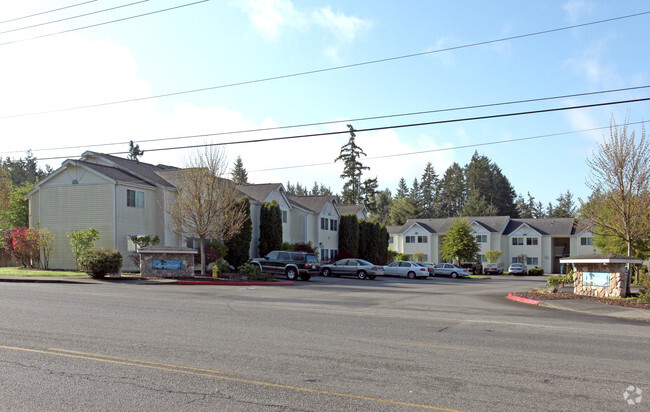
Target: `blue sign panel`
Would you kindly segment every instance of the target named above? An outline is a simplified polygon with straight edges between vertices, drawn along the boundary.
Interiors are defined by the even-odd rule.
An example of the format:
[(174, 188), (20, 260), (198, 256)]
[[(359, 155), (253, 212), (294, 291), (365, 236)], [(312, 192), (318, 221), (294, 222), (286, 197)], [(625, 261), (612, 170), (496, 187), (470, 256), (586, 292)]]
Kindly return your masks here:
[(610, 278), (609, 273), (601, 272), (583, 272), (582, 279), (583, 286), (590, 286), (609, 287), (609, 280)]
[(152, 268), (155, 270), (181, 270), (183, 267), (183, 260), (172, 260), (156, 259), (152, 259)]

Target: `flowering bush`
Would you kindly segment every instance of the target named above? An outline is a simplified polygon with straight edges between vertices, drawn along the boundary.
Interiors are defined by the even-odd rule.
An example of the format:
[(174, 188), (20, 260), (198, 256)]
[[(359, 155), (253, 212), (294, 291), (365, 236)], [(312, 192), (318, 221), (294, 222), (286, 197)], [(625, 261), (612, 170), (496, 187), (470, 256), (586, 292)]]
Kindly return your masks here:
[(26, 227), (16, 227), (4, 233), (5, 248), (10, 254), (13, 259), (20, 262), (25, 267), (37, 267), (40, 259), (40, 253), (38, 241), (38, 233), (33, 229)]

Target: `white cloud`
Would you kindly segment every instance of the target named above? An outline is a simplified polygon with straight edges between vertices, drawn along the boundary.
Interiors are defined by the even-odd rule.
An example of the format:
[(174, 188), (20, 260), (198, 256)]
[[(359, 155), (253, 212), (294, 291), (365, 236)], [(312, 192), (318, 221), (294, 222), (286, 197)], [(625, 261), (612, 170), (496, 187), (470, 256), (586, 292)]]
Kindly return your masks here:
[(249, 0), (244, 3), (242, 8), (249, 16), (253, 25), (262, 35), (266, 40), (275, 41), (281, 37), (283, 32), (299, 31), (303, 32), (315, 27), (325, 30), (333, 36), (335, 41), (323, 50), (323, 54), (335, 62), (339, 62), (340, 45), (354, 41), (360, 35), (372, 27), (372, 22), (353, 16), (349, 16), (341, 12), (333, 12), (329, 6), (310, 10), (298, 10), (290, 0)]
[(295, 9), (292, 2), (287, 0), (250, 0), (244, 6), (244, 10), (249, 13), (251, 20), (253, 24), (267, 40), (275, 40), (279, 37), (280, 33), (283, 28), (299, 28), (304, 26), (304, 15)]
[(572, 24), (577, 24), (580, 20), (583, 15), (588, 13), (593, 10), (594, 6), (592, 3), (582, 0), (570, 0), (561, 7), (567, 13), (569, 20)]
[(322, 27), (332, 32), (340, 42), (348, 42), (353, 40), (362, 32), (366, 31), (372, 27), (372, 23), (353, 16), (347, 16), (341, 12), (337, 13), (333, 12), (330, 7), (325, 7), (312, 12), (312, 15), (315, 22)]

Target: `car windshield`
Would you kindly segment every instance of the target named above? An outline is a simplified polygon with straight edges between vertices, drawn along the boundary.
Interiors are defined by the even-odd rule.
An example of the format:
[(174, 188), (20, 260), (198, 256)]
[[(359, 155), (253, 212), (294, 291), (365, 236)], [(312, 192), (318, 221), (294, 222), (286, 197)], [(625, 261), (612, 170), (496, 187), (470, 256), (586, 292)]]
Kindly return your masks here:
[(510, 265), (512, 266), (510, 267), (523, 267), (523, 265), (519, 263), (514, 263)]

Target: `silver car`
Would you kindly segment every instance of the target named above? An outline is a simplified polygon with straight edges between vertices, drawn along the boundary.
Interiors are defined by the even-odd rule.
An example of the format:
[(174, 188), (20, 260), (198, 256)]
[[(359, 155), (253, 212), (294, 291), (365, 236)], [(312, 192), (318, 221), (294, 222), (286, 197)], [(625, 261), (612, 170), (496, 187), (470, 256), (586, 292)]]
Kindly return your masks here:
[(513, 275), (525, 275), (527, 274), (527, 270), (526, 266), (521, 263), (512, 263), (509, 268), (508, 270), (508, 274)]
[(460, 277), (469, 276), (470, 274), (468, 270), (450, 263), (441, 263), (434, 266), (433, 270), (434, 276), (449, 276), (453, 278)]
[(406, 261), (396, 261), (384, 267), (384, 274), (391, 276), (404, 276), (410, 279), (421, 278), (426, 278), (429, 276), (429, 272), (426, 266), (423, 265), (416, 262)]
[(378, 276), (383, 275), (383, 267), (371, 263), (362, 259), (343, 259), (334, 263), (321, 266), (321, 275), (328, 276), (354, 275), (361, 279), (374, 279)]

